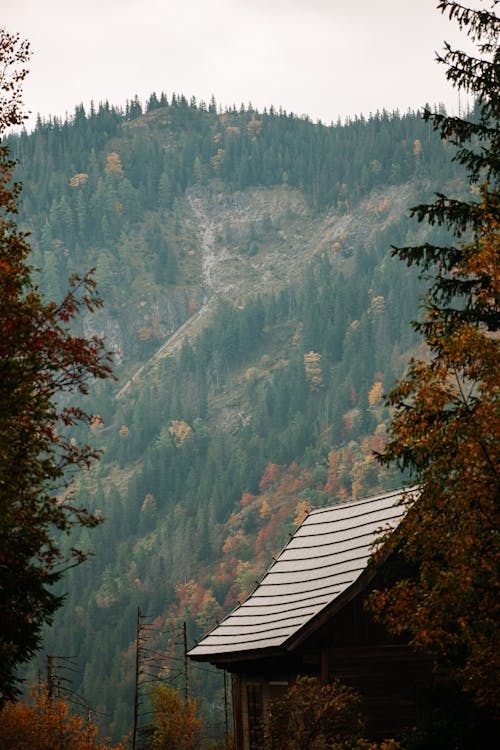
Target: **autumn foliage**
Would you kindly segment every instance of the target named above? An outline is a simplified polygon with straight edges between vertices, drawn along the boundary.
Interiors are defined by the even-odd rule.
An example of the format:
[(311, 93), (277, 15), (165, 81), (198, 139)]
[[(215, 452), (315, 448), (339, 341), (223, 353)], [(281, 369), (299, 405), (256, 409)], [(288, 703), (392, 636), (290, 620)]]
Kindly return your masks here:
[(152, 698), (154, 713), (154, 728), (150, 746), (152, 750), (193, 750), (198, 746), (202, 725), (202, 719), (197, 715), (198, 707), (196, 699), (188, 698), (185, 702), (178, 690), (168, 685), (159, 685), (153, 693)]
[[(415, 645), (451, 661), (458, 678), (482, 702), (495, 703), (497, 699), (498, 673), (499, 569), (500, 551), (495, 530), (499, 527), (500, 454), (500, 345), (495, 331), (469, 321), (445, 322), (434, 308), (430, 308), (426, 320), (426, 339), (435, 356), (431, 362), (413, 361), (407, 377), (391, 392), (390, 398), (396, 408), (389, 445), (382, 458), (413, 466), (422, 488), (421, 497), (410, 510), (403, 530), (388, 544), (401, 550), (415, 574), (400, 580), (373, 600), (376, 611), (393, 632), (411, 631)], [(456, 272), (464, 275), (475, 273), (474, 268), (483, 267), (483, 288), (480, 294), (488, 307), (500, 299), (500, 236), (498, 219), (500, 204), (490, 196), (484, 199), (479, 209), (484, 212), (476, 241), (463, 247), (463, 258)]]
[(390, 739), (380, 743), (370, 742), (363, 739), (363, 725), (361, 709), (361, 698), (353, 689), (337, 680), (329, 684), (322, 684), (317, 678), (302, 676), (290, 687), (283, 697), (271, 702), (264, 746), (267, 750), (397, 750), (401, 745)]
[(44, 687), (37, 692), (33, 691), (31, 701), (7, 702), (0, 714), (0, 750), (71, 750), (126, 750), (127, 745), (123, 743), (110, 745), (99, 740), (97, 727), (91, 722), (71, 713), (67, 700), (62, 698), (52, 698)]
[[(12, 181), (15, 164), (9, 157), (8, 147), (0, 144), (0, 704), (16, 694), (15, 668), (33, 655), (38, 646), (42, 626), (63, 601), (49, 589), (58, 580), (65, 566), (79, 563), (86, 555), (75, 548), (66, 557), (55, 538), (57, 532), (68, 532), (75, 525), (93, 527), (101, 520), (84, 508), (73, 505), (68, 486), (71, 470), (89, 467), (98, 454), (91, 446), (78, 444), (70, 430), (81, 423), (91, 424), (92, 417), (79, 406), (80, 397), (88, 392), (90, 381), (110, 376), (111, 357), (99, 337), (85, 338), (73, 333), (73, 321), (83, 311), (91, 312), (102, 306), (91, 275), (71, 278), (69, 291), (61, 302), (45, 302), (37, 289), (29, 262), (30, 249), (26, 235), (18, 230), (15, 219), (20, 186)], [(20, 122), (16, 73), (9, 78), (5, 66), (0, 73), (0, 135), (4, 126)], [(0, 54), (5, 65), (23, 64), (27, 58), (27, 46), (0, 29)], [(13, 111), (6, 103), (12, 101)]]
[(416, 263), (431, 284), (426, 300), (426, 317), (414, 325), (423, 335), (431, 358), (412, 360), (407, 374), (388, 395), (394, 411), (389, 441), (380, 459), (386, 464), (393, 462), (412, 474), (412, 480), (420, 485), (420, 498), (411, 501), (405, 522), (388, 541), (386, 550), (394, 553), (388, 565), (389, 585), (372, 596), (372, 607), (378, 618), (394, 633), (409, 633), (414, 645), (434, 655), (479, 704), (496, 711), (500, 703), (499, 683), (500, 549), (498, 533), (500, 518), (500, 271), (500, 145), (498, 137), (500, 106), (498, 75), (500, 21), (493, 12), (469, 10), (450, 0), (438, 3), (476, 42), (483, 57), (478, 59), (448, 49), (443, 61), (448, 65), (448, 79), (478, 96), (476, 118), (467, 120), (426, 113), (442, 136), (458, 145), (457, 160), (468, 168), (473, 199), (467, 202), (438, 195), (436, 202), (415, 207), (412, 212), (421, 220), (453, 230), (455, 246), (445, 247), (430, 244), (396, 249), (397, 254), (410, 265)]

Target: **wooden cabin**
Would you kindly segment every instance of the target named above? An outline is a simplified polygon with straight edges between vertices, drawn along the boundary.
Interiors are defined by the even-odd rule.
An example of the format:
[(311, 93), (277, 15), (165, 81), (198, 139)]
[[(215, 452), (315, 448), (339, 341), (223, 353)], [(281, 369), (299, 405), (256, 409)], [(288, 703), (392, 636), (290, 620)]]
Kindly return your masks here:
[(405, 507), (401, 504), (402, 490), (357, 501), (311, 511), (272, 564), (252, 594), (201, 640), (189, 653), (191, 659), (209, 662), (231, 673), (236, 750), (257, 750), (263, 747), (263, 730), (270, 701), (282, 695), (299, 675), (313, 675), (326, 682), (336, 677), (358, 690), (362, 697), (367, 736), (374, 739), (397, 735), (417, 718), (419, 690), (429, 682), (431, 671), (430, 660), (413, 652), (406, 643), (389, 638), (383, 629), (373, 622), (363, 605), (366, 598), (376, 582), (376, 570), (369, 563), (374, 544), (382, 528), (394, 528), (404, 515)]

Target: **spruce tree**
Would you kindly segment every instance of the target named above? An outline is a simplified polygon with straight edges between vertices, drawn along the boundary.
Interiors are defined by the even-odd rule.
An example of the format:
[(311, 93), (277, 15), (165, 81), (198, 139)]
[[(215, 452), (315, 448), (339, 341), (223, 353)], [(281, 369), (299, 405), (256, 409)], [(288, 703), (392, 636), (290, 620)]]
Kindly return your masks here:
[(438, 7), (459, 25), (476, 44), (478, 57), (448, 47), (439, 61), (447, 66), (447, 79), (475, 96), (475, 106), (468, 119), (426, 111), (424, 116), (443, 137), (457, 146), (455, 159), (468, 170), (470, 191), (466, 197), (451, 198), (439, 192), (434, 202), (417, 206), (411, 211), (419, 220), (448, 229), (454, 239), (453, 244), (440, 246), (429, 243), (394, 249), (394, 253), (409, 265), (417, 264), (430, 286), (425, 299), (425, 318), (413, 325), (426, 342), (431, 359), (411, 361), (408, 372), (389, 394), (388, 403), (394, 410), (389, 441), (381, 457), (383, 464), (394, 463), (409, 473), (419, 492), (408, 497), (408, 513), (399, 530), (389, 539), (384, 553), (395, 551), (387, 566), (393, 576), (391, 585), (374, 593), (371, 604), (378, 618), (394, 633), (409, 633), (413, 644), (445, 662), (461, 686), (481, 705), (498, 708), (498, 625), (500, 548), (498, 538), (500, 491), (500, 308), (500, 55), (498, 44), (500, 21), (494, 12), (470, 9), (450, 0), (441, 0)]

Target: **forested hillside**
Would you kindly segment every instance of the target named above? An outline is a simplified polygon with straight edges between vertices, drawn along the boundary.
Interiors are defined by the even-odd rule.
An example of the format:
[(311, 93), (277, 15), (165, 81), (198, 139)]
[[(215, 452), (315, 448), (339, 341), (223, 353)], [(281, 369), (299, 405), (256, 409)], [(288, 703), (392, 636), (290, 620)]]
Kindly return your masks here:
[[(388, 413), (382, 397), (419, 343), (408, 322), (418, 314), (419, 284), (416, 274), (391, 258), (391, 245), (420, 243), (431, 231), (409, 221), (407, 208), (432, 194), (435, 185), (462, 181), (447, 148), (415, 114), (381, 114), (330, 127), (281, 112), (257, 112), (249, 108), (219, 112), (214, 101), (208, 107), (178, 96), (151, 96), (144, 113), (137, 99), (122, 112), (105, 103), (87, 113), (80, 107), (68, 122), (39, 122), (33, 133), (9, 138), (24, 188), (19, 223), (29, 231), (42, 290), (55, 299), (61, 296), (69, 274), (93, 268), (106, 306), (96, 323), (116, 352), (117, 384), (97, 387), (92, 395), (94, 418), (87, 439), (105, 452), (99, 466), (79, 481), (76, 491), (81, 502), (106, 516), (104, 525), (67, 542), (95, 550), (91, 560), (67, 573), (63, 586), (68, 598), (44, 640), (47, 654), (76, 656), (72, 688), (102, 714), (102, 725), (116, 737), (131, 728), (137, 606), (150, 618), (149, 644), (165, 657), (152, 670), (177, 685), (181, 676), (181, 625), (186, 619), (190, 643), (250, 590), (305, 510), (398, 486), (402, 478), (377, 464), (372, 452), (382, 450)], [(209, 721), (223, 723), (222, 677), (192, 665), (191, 690), (204, 698)]]

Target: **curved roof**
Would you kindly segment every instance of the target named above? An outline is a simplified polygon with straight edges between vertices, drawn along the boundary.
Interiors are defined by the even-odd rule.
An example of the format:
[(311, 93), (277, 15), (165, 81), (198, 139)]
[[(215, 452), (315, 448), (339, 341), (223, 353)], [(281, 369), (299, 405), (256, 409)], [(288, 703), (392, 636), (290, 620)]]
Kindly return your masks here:
[(275, 560), (251, 595), (203, 638), (189, 653), (191, 658), (216, 662), (223, 661), (224, 657), (243, 658), (263, 649), (269, 651), (286, 648), (301, 630), (357, 582), (366, 567), (380, 531), (385, 528), (394, 528), (405, 513), (405, 506), (400, 502), (405, 494), (403, 489), (365, 499), (311, 511)]

